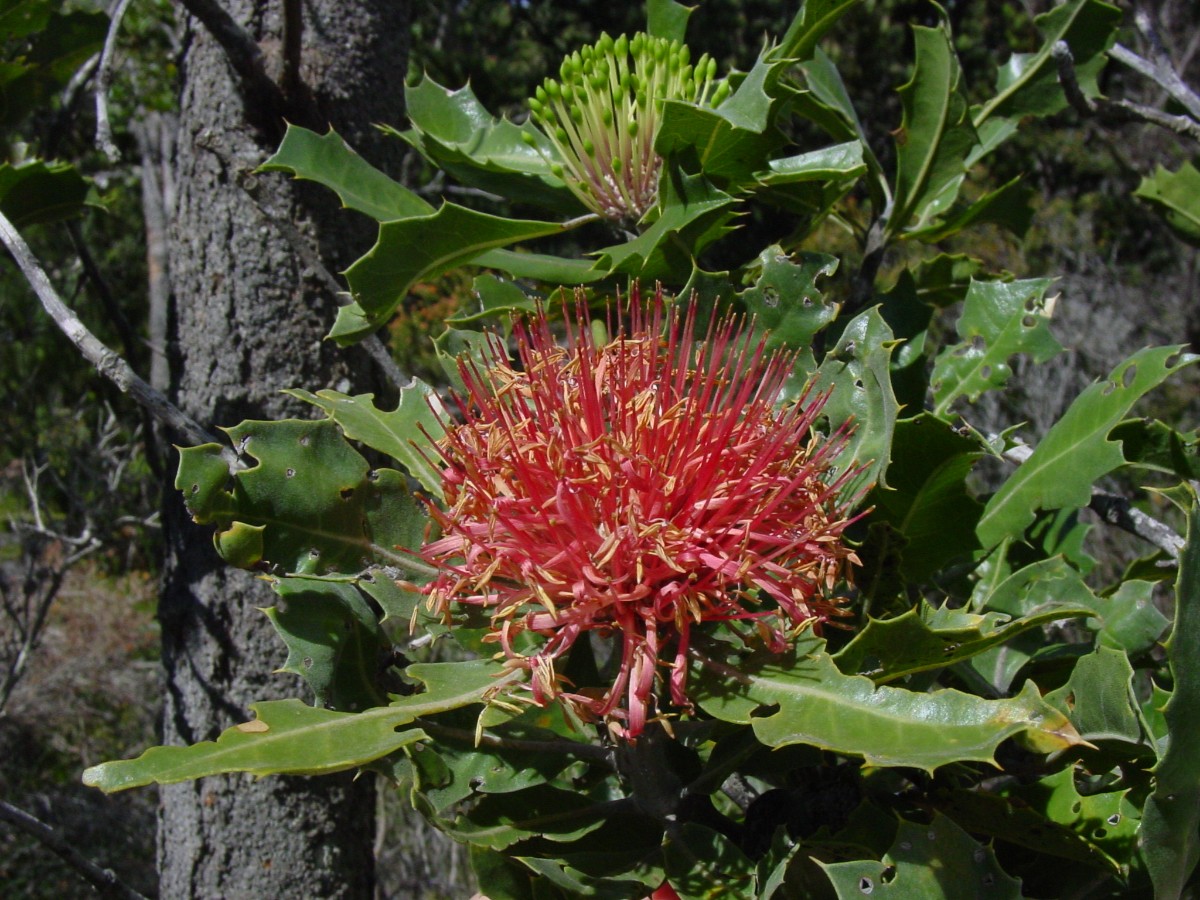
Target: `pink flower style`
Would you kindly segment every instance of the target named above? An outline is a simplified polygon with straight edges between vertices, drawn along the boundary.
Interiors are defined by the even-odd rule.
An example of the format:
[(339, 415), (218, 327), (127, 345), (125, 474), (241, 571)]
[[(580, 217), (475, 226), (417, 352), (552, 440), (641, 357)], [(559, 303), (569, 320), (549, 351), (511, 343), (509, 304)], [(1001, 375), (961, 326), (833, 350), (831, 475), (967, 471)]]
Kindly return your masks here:
[[(688, 709), (686, 686), (691, 630), (702, 623), (747, 621), (776, 650), (786, 649), (788, 636), (843, 613), (833, 592), (855, 556), (841, 536), (851, 520), (839, 498), (853, 471), (831, 478), (832, 460), (845, 445), (846, 428), (826, 438), (812, 429), (827, 397), (804, 397), (780, 410), (776, 402), (795, 360), (790, 354), (770, 353), (730, 317), (711, 326), (703, 342), (694, 340), (695, 305), (682, 320), (677, 307), (666, 313), (661, 288), (647, 312), (634, 289), (627, 318), (609, 313), (611, 341), (597, 345), (583, 300), (566, 313), (565, 347), (556, 341), (544, 310), (514, 325), (520, 368), (509, 364), (501, 338), (492, 336), (486, 369), (460, 362), (466, 394), (456, 398), (462, 422), (450, 422), (436, 447), (441, 460), (446, 509), (429, 504), (442, 536), (425, 545), (420, 555), (440, 572), (424, 589), (431, 607), (448, 617), (453, 603), (479, 606), (491, 612), (492, 634), (512, 666), (529, 670), (534, 702), (541, 705), (556, 698), (587, 718), (606, 719), (612, 733), (634, 740), (661, 710), (660, 689), (665, 680), (673, 706)], [(620, 665), (610, 687), (575, 689), (554, 667), (581, 637), (594, 633), (618, 636)], [(543, 637), (536, 651), (524, 655), (513, 643), (522, 632)]]

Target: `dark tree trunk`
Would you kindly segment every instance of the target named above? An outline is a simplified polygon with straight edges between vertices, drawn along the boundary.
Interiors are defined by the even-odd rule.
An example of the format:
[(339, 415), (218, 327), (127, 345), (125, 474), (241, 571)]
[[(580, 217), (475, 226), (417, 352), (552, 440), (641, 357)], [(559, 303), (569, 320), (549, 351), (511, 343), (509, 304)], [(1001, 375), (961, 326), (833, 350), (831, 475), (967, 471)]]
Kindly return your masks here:
[[(331, 322), (336, 300), (297, 254), (297, 234), (335, 271), (370, 245), (374, 231), (338, 209), (335, 197), (275, 175), (251, 174), (278, 143), (282, 124), (263, 107), (244, 103), (225, 54), (201, 24), (185, 22), (174, 219), (170, 228), (169, 262), (173, 294), (172, 383), (177, 404), (202, 422), (226, 427), (243, 419), (311, 415), (311, 411), (279, 392), (293, 386), (367, 389), (365, 354), (341, 353), (323, 337)], [(161, 797), (158, 849), (161, 896), (172, 898), (368, 898), (372, 895), (375, 800), (371, 779), (346, 777), (320, 779), (221, 777), (164, 788)], [(177, 495), (169, 495), (164, 518), (168, 552), (160, 610), (167, 689), (163, 743), (210, 741), (228, 726), (250, 718), (249, 702), (302, 692), (303, 686), (289, 676), (272, 674), (286, 654), (258, 607), (272, 605), (272, 594), (260, 580), (224, 566), (212, 549), (211, 534), (189, 523)], [(400, 141), (382, 141), (371, 124), (401, 121), (410, 6), (403, 0), (307, 0), (303, 3), (227, 0), (222, 5), (257, 41), (275, 78), (284, 78), (282, 9), (304, 10), (302, 76), (317, 105), (317, 127), (328, 121), (369, 159), (396, 172)], [(289, 236), (279, 222), (290, 222), (298, 232)]]

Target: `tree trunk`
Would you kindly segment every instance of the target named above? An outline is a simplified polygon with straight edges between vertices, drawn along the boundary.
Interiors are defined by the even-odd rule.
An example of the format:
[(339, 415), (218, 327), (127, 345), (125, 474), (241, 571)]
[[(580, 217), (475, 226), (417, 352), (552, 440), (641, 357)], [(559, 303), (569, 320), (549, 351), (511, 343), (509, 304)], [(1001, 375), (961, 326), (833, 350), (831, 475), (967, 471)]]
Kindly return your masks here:
[[(364, 354), (343, 354), (322, 337), (331, 323), (336, 299), (297, 254), (297, 239), (310, 242), (332, 270), (369, 248), (374, 232), (366, 222), (352, 222), (330, 194), (277, 176), (251, 173), (275, 148), (282, 130), (276, 118), (244, 102), (225, 54), (201, 24), (187, 21), (181, 62), (182, 88), (175, 168), (175, 215), (170, 230), (169, 261), (173, 294), (172, 383), (177, 404), (202, 422), (226, 427), (246, 418), (309, 416), (312, 410), (279, 393), (290, 386), (368, 389)], [(373, 889), (374, 792), (371, 779), (346, 776), (315, 779), (222, 777), (167, 787), (161, 793), (158, 847), (160, 896), (172, 898), (369, 898)], [(163, 519), (168, 548), (160, 610), (167, 689), (163, 742), (186, 743), (213, 739), (225, 728), (250, 718), (249, 702), (300, 693), (304, 687), (290, 676), (272, 674), (286, 654), (259, 608), (273, 604), (273, 594), (251, 574), (226, 568), (213, 551), (210, 531), (190, 524), (178, 495), (168, 491)], [(301, 74), (322, 116), (375, 164), (396, 171), (401, 142), (381, 140), (372, 123), (401, 121), (410, 5), (402, 0), (306, 0)], [(295, 1), (225, 0), (224, 7), (257, 41), (275, 78), (284, 76), (282, 9), (300, 10)]]

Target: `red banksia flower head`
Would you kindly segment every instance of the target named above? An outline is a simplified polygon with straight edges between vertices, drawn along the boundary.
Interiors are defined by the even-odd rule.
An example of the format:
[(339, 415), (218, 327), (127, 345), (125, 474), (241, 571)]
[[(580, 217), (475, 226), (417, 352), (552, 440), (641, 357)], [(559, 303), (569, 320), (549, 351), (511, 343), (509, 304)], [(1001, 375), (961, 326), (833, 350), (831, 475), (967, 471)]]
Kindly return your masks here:
[[(694, 340), (695, 312), (665, 311), (661, 289), (646, 312), (635, 288), (627, 317), (609, 312), (610, 341), (597, 342), (582, 299), (566, 312), (565, 346), (556, 340), (544, 310), (514, 326), (519, 362), (510, 365), (499, 337), (493, 339), (486, 369), (460, 364), (466, 394), (458, 398), (462, 418), (438, 441), (446, 508), (430, 508), (443, 533), (420, 552), (441, 573), (424, 588), (431, 606), (448, 616), (453, 603), (479, 606), (491, 614), (492, 635), (512, 666), (529, 670), (535, 703), (557, 698), (585, 716), (607, 719), (613, 732), (635, 739), (659, 710), (666, 685), (673, 705), (686, 708), (687, 653), (694, 629), (707, 622), (745, 623), (779, 650), (799, 626), (817, 625), (842, 611), (832, 593), (854, 555), (841, 538), (850, 518), (838, 498), (852, 472), (832, 478), (831, 463), (846, 441), (844, 429), (828, 439), (812, 428), (826, 398), (806, 396), (781, 410), (776, 403), (793, 364), (791, 355), (770, 353), (731, 318), (712, 325), (703, 341)], [(556, 665), (579, 639), (594, 633), (614, 638), (615, 676), (607, 686), (577, 688), (556, 673)]]

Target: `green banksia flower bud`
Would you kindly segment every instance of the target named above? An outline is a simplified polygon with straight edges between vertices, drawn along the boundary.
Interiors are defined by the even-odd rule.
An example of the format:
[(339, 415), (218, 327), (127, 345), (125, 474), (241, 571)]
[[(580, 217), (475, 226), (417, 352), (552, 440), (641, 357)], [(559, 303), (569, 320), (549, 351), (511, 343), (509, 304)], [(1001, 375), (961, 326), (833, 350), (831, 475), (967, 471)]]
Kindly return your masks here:
[(559, 66), (559, 79), (547, 78), (529, 101), (530, 118), (547, 136), (557, 158), (550, 159), (532, 134), (523, 134), (522, 141), (538, 148), (555, 173), (585, 206), (602, 217), (634, 224), (657, 203), (659, 175), (663, 162), (652, 150), (659, 124), (659, 112), (666, 100), (713, 105), (729, 95), (728, 83), (717, 84), (710, 102), (708, 92), (716, 70), (716, 62), (706, 53), (692, 66), (690, 50), (681, 42), (652, 37), (640, 32), (630, 37), (623, 34), (614, 39), (605, 32), (596, 42), (567, 56)]

